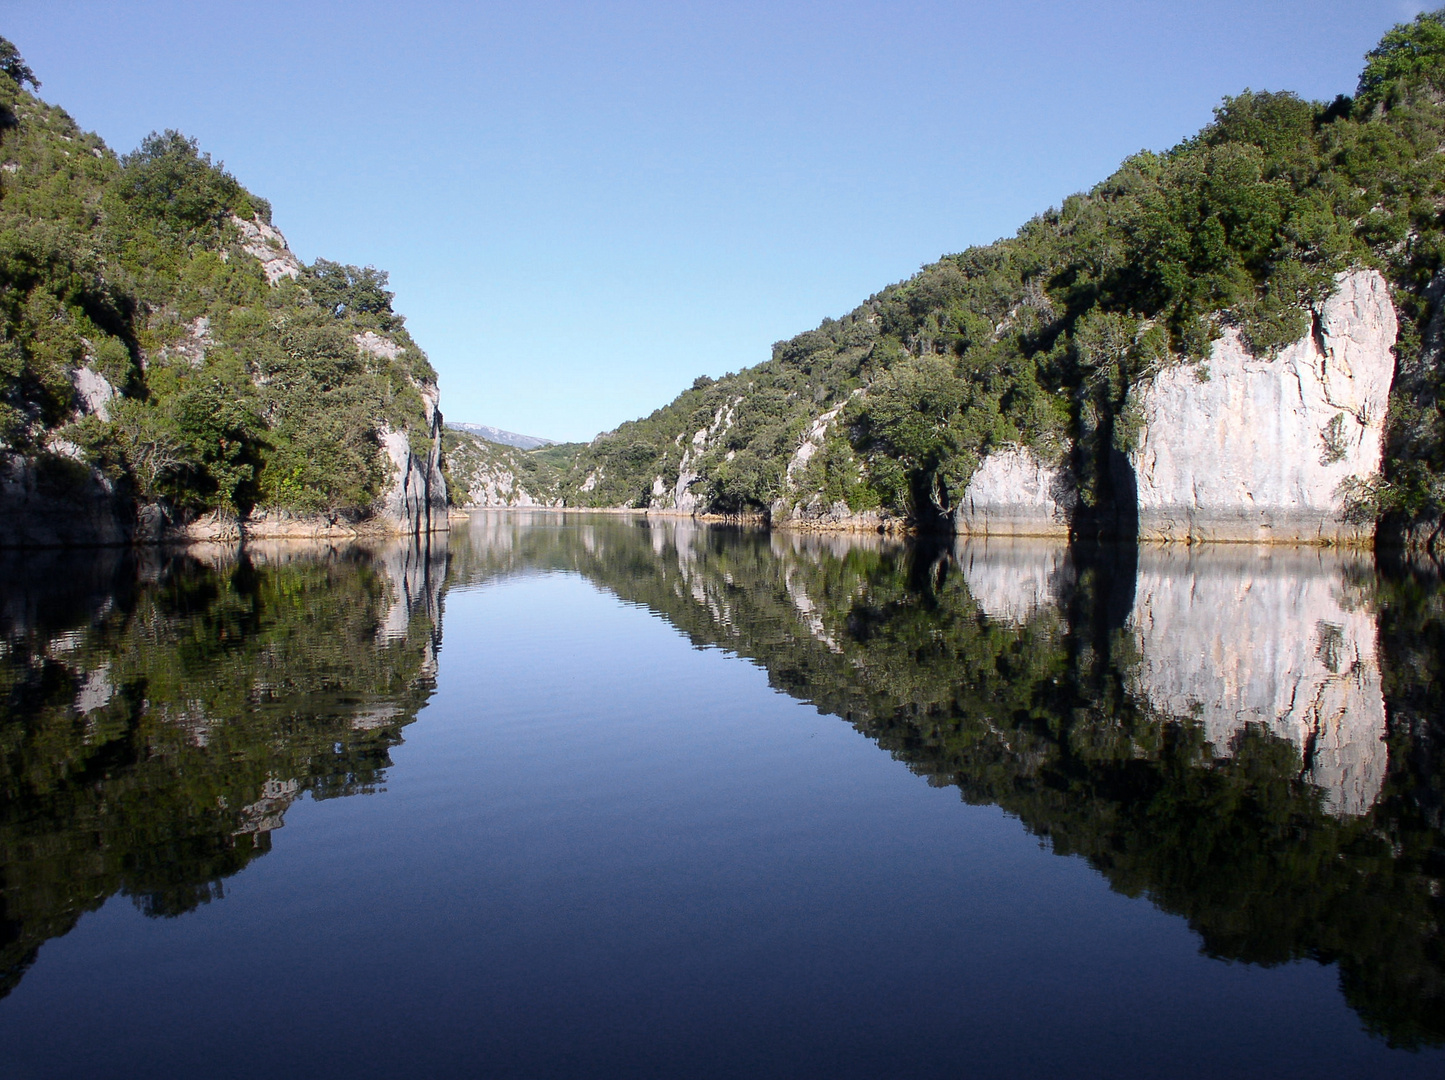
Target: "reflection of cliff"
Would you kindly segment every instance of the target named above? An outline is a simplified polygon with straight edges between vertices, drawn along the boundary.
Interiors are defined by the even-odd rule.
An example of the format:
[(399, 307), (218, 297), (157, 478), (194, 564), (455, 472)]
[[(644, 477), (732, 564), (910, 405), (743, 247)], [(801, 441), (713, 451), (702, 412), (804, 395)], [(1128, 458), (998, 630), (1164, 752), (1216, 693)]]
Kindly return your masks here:
[(19, 981), (42, 941), (67, 932), (82, 913), (123, 892), (151, 915), (175, 915), (222, 894), (221, 881), (267, 850), (291, 803), (306, 793), (318, 798), (368, 792), (379, 780), (401, 731), (429, 695), (434, 672), (444, 551), (395, 547), (375, 553), (317, 543), (204, 548), (184, 557), (150, 551), (74, 556), (35, 554), (0, 566), (0, 701), (0, 954), (0, 994)]
[(1198, 720), (1216, 757), (1228, 757), (1246, 725), (1257, 725), (1300, 748), (1307, 778), (1324, 790), (1332, 813), (1355, 816), (1368, 810), (1379, 796), (1386, 775), (1385, 708), (1377, 656), (1375, 615), (1348, 581), (1369, 569), (1361, 557), (1322, 552), (1258, 551), (1200, 553), (1172, 548), (1151, 548), (1142, 552), (1131, 628), (1138, 635), (1140, 662), (1131, 677), (1132, 688), (1164, 715)]
[(957, 545), (956, 558), (973, 598), (988, 617), (1013, 625), (1024, 625), (1040, 611), (1057, 605), (1066, 590), (1071, 567), (1066, 545), (1048, 540), (1004, 537), (981, 540), (960, 540)]
[[(1245, 564), (1240, 550), (1216, 558), (990, 541), (928, 547), (869, 537), (778, 535), (662, 521), (590, 520), (576, 528), (541, 514), (530, 522), (500, 516), (453, 533), (452, 581), (462, 583), (529, 569), (570, 569), (668, 619), (698, 645), (721, 646), (764, 666), (773, 685), (851, 723), (932, 784), (957, 786), (966, 801), (1000, 805), (1060, 853), (1083, 856), (1118, 889), (1186, 918), (1211, 955), (1267, 965), (1311, 958), (1338, 966), (1343, 993), (1371, 1029), (1401, 1043), (1445, 1041), (1445, 844), (1441, 834), (1439, 694), (1419, 682), (1435, 676), (1445, 620), (1438, 581), (1404, 588), (1321, 554)], [(1416, 729), (1386, 722), (1408, 700)], [(1375, 611), (1383, 626), (1384, 679), (1375, 644)], [(1436, 615), (1406, 618), (1425, 603)]]

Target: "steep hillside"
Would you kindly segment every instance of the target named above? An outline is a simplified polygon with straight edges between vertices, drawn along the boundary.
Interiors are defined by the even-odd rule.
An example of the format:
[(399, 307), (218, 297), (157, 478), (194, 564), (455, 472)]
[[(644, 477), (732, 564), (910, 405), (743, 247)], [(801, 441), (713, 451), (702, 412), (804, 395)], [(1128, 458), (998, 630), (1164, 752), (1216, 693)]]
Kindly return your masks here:
[(567, 471), (580, 449), (579, 444), (548, 444), (530, 449), (492, 441), (472, 432), (449, 427), (443, 434), (446, 480), (454, 504), (475, 507), (559, 507), (564, 505), (562, 492)]
[(206, 535), (234, 535), (238, 518), (256, 532), (340, 530), (364, 524), (399, 532), (445, 526), (445, 491), (439, 468), (441, 420), (434, 372), (395, 314), (383, 272), (322, 261), (303, 267), (271, 224), (269, 207), (177, 131), (150, 135), (134, 153), (119, 157), (62, 111), (26, 91), (39, 85), (13, 46), (0, 42), (0, 545), (114, 542), (165, 535), (207, 516)]
[[(1163, 534), (1204, 538), (1333, 538), (1382, 518), (1395, 535), (1432, 543), (1445, 509), (1445, 431), (1439, 406), (1445, 338), (1442, 207), (1445, 195), (1445, 13), (1394, 28), (1369, 55), (1355, 96), (1318, 104), (1287, 93), (1246, 92), (1224, 101), (1210, 126), (1170, 151), (1134, 155), (1104, 182), (1030, 221), (1013, 237), (944, 258), (837, 319), (775, 346), (771, 360), (716, 381), (703, 377), (670, 405), (597, 438), (579, 457), (566, 495), (570, 504), (771, 515), (774, 522), (967, 527), (970, 484), (978, 480), (1054, 516), (1064, 532), (1133, 535), (1140, 527), (1140, 445), (1152, 414), (1182, 404), (1182, 426), (1154, 431), (1154, 444), (1191, 445), (1206, 419), (1191, 396), (1165, 403), (1150, 397), (1161, 378), (1207, 385), (1214, 367), (1254, 379), (1239, 395), (1277, 398), (1293, 372), (1313, 367), (1318, 386), (1273, 409), (1293, 412), (1292, 443), (1263, 448), (1271, 459), (1317, 459), (1335, 469), (1310, 477), (1306, 511), (1296, 513), (1294, 477), (1271, 477), (1257, 486), (1280, 504), (1255, 513), (1256, 477), (1234, 477), (1221, 505), (1182, 508), (1199, 516), (1179, 525), (1163, 492), (1154, 524)], [(1350, 381), (1351, 407), (1332, 401), (1354, 331), (1368, 322), (1377, 331), (1364, 387)], [(1387, 312), (1342, 310), (1341, 295), (1371, 293), (1369, 269), (1385, 275)], [(1215, 425), (1274, 424), (1276, 415), (1207, 417)], [(1399, 364), (1379, 388), (1374, 371), (1393, 345)], [(1368, 406), (1390, 387), (1388, 423)], [(1336, 338), (1321, 329), (1333, 303)]]

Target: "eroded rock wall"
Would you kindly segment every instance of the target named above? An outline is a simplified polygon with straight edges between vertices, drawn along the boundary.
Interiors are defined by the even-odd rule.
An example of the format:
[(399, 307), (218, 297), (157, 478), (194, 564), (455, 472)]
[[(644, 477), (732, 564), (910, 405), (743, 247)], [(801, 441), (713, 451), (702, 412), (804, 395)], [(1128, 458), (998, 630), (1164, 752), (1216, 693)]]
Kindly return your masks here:
[(954, 516), (955, 529), (960, 535), (1038, 537), (1068, 537), (1076, 500), (1071, 482), (1062, 467), (1049, 464), (1027, 447), (1015, 446), (987, 455), (971, 478)]
[(1387, 403), (1393, 372), (1397, 321), (1386, 281), (1374, 270), (1339, 274), (1336, 290), (1316, 314), (1313, 331), (1271, 359), (1251, 357), (1237, 331), (1229, 330), (1214, 345), (1207, 363), (1169, 368), (1135, 391), (1143, 428), (1130, 458), (1136, 484), (1140, 539), (1169, 541), (1366, 542), (1373, 536), (1373, 526), (1345, 521), (1345, 486), (1353, 479), (1366, 480), (1378, 473)]
[(444, 531), (449, 528), (446, 484), (441, 469), (441, 446), (442, 418), (439, 409), (439, 393), (434, 383), (420, 387), (424, 404), (426, 429), (420, 439), (405, 431), (396, 431), (384, 426), (380, 433), (382, 447), (391, 465), (392, 479), (377, 508), (378, 521), (395, 533), (409, 535)]

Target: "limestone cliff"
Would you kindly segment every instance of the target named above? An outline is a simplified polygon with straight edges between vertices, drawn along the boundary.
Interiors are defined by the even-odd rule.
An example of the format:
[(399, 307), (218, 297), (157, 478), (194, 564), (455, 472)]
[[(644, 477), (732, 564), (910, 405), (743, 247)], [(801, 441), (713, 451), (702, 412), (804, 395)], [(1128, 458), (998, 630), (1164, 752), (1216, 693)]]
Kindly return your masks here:
[(454, 503), (468, 507), (559, 507), (563, 504), (560, 492), (561, 470), (538, 451), (546, 451), (546, 446), (530, 449), (493, 442), (470, 431), (450, 429), (444, 433), (445, 470)]
[(1378, 272), (1369, 270), (1338, 275), (1336, 291), (1314, 314), (1314, 331), (1271, 358), (1252, 356), (1233, 329), (1214, 343), (1207, 364), (1181, 365), (1162, 371), (1134, 391), (1142, 424), (1136, 449), (1129, 456), (1137, 492), (1138, 532), (1142, 539), (1315, 542), (1368, 541), (1373, 527), (1345, 520), (1347, 485), (1371, 480), (1380, 469), (1382, 438), (1393, 370), (1397, 320), (1387, 284)]
[[(1272, 357), (1252, 356), (1235, 329), (1226, 330), (1203, 363), (1172, 365), (1131, 389), (1130, 401), (1138, 437), (1115, 493), (1122, 535), (1148, 540), (1313, 543), (1365, 543), (1373, 537), (1373, 523), (1348, 520), (1347, 500), (1352, 488), (1365, 486), (1379, 473), (1386, 413), (1393, 373), (1397, 318), (1386, 281), (1374, 270), (1338, 274), (1334, 292), (1313, 314), (1313, 330)], [(959, 534), (1068, 536), (1079, 508), (1076, 484), (1063, 466), (1049, 465), (1027, 447), (1010, 446), (986, 455), (968, 484), (954, 519)]]
[[(379, 433), (380, 442), (390, 468), (390, 481), (379, 501), (376, 517), (393, 532), (412, 535), (443, 531), (448, 528), (448, 500), (446, 484), (441, 468), (443, 420), (439, 407), (439, 391), (434, 382), (418, 384), (424, 411), (424, 428), (420, 431), (394, 430), (384, 424)], [(369, 331), (355, 338), (360, 351), (394, 358), (400, 351), (395, 342)]]
[(970, 480), (954, 516), (956, 531), (962, 535), (981, 535), (1062, 537), (1069, 535), (1071, 515), (1078, 501), (1064, 468), (1044, 462), (1030, 448), (1014, 446), (986, 456)]

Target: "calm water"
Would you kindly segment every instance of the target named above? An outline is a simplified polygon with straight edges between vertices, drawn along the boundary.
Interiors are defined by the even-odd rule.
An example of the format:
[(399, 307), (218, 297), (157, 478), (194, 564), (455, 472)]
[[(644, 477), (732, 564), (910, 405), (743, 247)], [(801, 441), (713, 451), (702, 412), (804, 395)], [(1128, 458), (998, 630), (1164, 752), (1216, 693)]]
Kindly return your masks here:
[(8, 555), (0, 573), (0, 1076), (435, 1076), (598, 1077), (1441, 1076), (1445, 1041), (1445, 590), (1424, 570), (1317, 552), (1073, 550), (1039, 544), (922, 546), (698, 528), (684, 523), (482, 514), (427, 551), (269, 545), (165, 554)]

